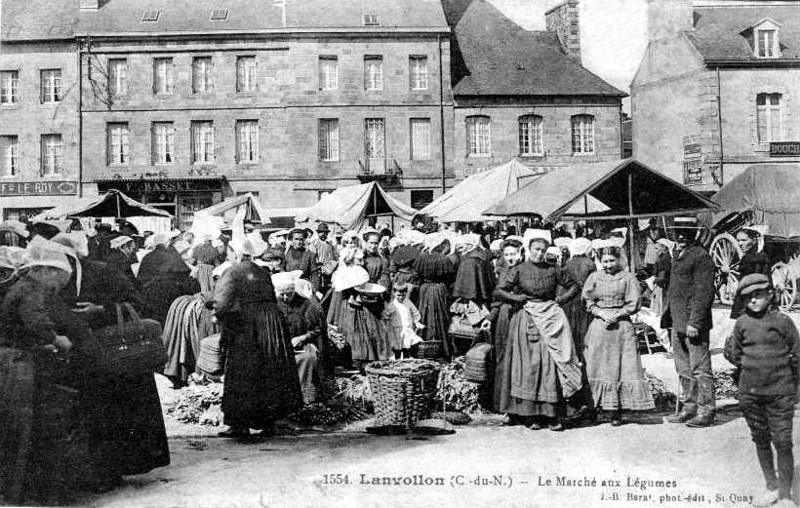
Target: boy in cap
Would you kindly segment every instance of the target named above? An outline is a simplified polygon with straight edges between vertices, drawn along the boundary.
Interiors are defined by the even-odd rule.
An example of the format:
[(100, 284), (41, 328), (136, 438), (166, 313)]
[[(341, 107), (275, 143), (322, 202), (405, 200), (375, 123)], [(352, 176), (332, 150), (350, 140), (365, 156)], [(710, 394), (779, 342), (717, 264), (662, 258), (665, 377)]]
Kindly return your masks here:
[[(792, 436), (792, 422), (797, 401), (799, 377), (798, 354), (800, 338), (796, 327), (788, 316), (779, 312), (773, 304), (774, 297), (769, 278), (762, 274), (750, 274), (742, 278), (738, 290), (738, 295), (745, 304), (745, 313), (737, 319), (731, 339), (730, 346), (725, 348), (725, 357), (741, 371), (739, 382), (739, 401), (750, 430), (760, 465), (766, 481), (766, 493), (752, 501), (753, 506), (794, 507), (791, 496), (794, 467)], [(777, 478), (774, 464), (773, 445), (777, 454)]]

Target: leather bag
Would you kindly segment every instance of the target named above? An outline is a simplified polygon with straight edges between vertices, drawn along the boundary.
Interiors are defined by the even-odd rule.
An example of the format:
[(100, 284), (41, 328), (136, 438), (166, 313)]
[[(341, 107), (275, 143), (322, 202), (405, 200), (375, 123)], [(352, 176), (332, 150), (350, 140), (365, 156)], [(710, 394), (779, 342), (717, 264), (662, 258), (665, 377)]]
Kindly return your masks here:
[[(160, 323), (151, 319), (141, 319), (133, 306), (127, 303), (116, 304), (117, 324), (101, 328), (95, 331), (95, 336), (102, 348), (108, 370), (116, 374), (131, 375), (150, 373), (163, 370), (168, 357), (162, 339), (162, 329)], [(128, 321), (124, 317), (124, 310), (128, 315)]]

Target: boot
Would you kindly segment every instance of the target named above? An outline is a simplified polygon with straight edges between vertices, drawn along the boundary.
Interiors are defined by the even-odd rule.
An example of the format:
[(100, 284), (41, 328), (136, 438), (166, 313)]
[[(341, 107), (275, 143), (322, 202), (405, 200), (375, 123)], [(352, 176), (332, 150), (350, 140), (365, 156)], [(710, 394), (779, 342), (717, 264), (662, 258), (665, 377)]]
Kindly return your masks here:
[(714, 413), (701, 413), (686, 422), (686, 426), (694, 428), (708, 427), (712, 425), (714, 421), (715, 417)]
[(680, 411), (677, 415), (674, 415), (666, 417), (666, 420), (671, 423), (686, 423), (696, 417), (696, 413), (685, 409)]

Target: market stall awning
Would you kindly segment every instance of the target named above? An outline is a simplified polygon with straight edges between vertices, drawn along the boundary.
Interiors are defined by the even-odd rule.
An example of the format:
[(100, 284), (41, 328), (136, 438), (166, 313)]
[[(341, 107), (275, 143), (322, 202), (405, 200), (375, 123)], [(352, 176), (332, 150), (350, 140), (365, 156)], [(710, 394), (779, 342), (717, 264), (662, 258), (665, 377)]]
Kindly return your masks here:
[(625, 159), (606, 162), (581, 164), (554, 170), (537, 178), (500, 202), (484, 211), (485, 215), (500, 216), (525, 215), (537, 214), (550, 221), (562, 219), (615, 219), (688, 214), (710, 209), (717, 210), (718, 206), (712, 201), (634, 159)]
[(270, 215), (266, 208), (263, 207), (258, 199), (251, 193), (247, 193), (242, 195), (230, 198), (204, 209), (195, 212), (195, 215), (208, 215), (225, 216), (228, 214), (234, 217), (240, 209), (244, 209), (243, 220), (253, 221), (257, 221), (263, 224), (270, 224)]
[(114, 188), (106, 193), (92, 198), (81, 198), (72, 203), (43, 212), (36, 218), (47, 219), (55, 219), (67, 217), (112, 217), (119, 218), (152, 216), (173, 217), (169, 213), (163, 210), (143, 204), (129, 197)]
[(767, 235), (785, 238), (800, 237), (800, 166), (789, 164), (758, 164), (750, 167), (722, 187), (712, 198), (722, 208), (717, 213), (701, 215), (700, 220), (708, 226), (713, 227), (721, 220), (732, 214), (749, 211), (753, 213), (755, 223), (768, 225)]
[(516, 191), (538, 173), (517, 161), (513, 160), (504, 164), (470, 176), (439, 197), (424, 208), (419, 213), (430, 216), (441, 222), (474, 222), (486, 220), (496, 220), (496, 217), (488, 217), (481, 212)]
[(312, 220), (336, 223), (347, 229), (361, 229), (366, 223), (366, 218), (371, 216), (392, 215), (410, 221), (418, 211), (394, 198), (386, 192), (375, 182), (365, 184), (341, 187), (321, 198), (319, 202), (296, 216), (298, 222)]

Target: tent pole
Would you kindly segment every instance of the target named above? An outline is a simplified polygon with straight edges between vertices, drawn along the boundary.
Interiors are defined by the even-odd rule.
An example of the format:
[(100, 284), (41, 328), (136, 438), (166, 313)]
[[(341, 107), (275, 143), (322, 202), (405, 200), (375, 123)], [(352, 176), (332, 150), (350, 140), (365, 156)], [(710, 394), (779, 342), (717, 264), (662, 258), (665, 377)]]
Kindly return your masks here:
[(630, 252), (629, 267), (631, 272), (635, 274), (634, 247), (634, 233), (633, 222), (634, 218), (632, 194), (632, 173), (629, 169), (628, 174), (628, 200), (629, 216), (628, 220), (629, 240), (628, 238)]
[(121, 218), (120, 198), (119, 193), (115, 194), (117, 209), (117, 217), (118, 219)]

